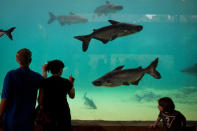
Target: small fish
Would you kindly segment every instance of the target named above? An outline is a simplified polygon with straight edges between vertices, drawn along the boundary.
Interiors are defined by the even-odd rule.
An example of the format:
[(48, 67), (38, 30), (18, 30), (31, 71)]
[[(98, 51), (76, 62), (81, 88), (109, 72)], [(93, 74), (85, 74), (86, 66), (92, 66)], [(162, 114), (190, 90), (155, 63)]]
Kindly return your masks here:
[(67, 15), (63, 16), (56, 16), (51, 12), (49, 12), (50, 19), (48, 20), (48, 24), (50, 24), (54, 22), (55, 20), (59, 20), (57, 21), (59, 22), (61, 26), (63, 26), (67, 24), (68, 25), (74, 24), (78, 24), (88, 22), (88, 19), (82, 17), (71, 12)]
[(197, 64), (194, 64), (194, 65), (183, 69), (180, 71), (186, 74), (192, 75), (193, 76), (197, 76)]
[(86, 101), (83, 103), (91, 109), (97, 109), (96, 105), (95, 105), (94, 101), (87, 97), (87, 91), (84, 95), (84, 100)]
[(106, 3), (105, 4), (98, 7), (94, 10), (94, 13), (98, 15), (96, 16), (102, 16), (103, 15), (107, 16), (108, 14), (115, 13), (118, 11), (122, 10), (123, 8), (123, 6), (114, 4), (109, 2), (110, 1), (106, 1)]
[(83, 43), (82, 47), (84, 52), (87, 51), (90, 41), (93, 38), (101, 41), (105, 44), (110, 41), (114, 40), (119, 37), (126, 36), (132, 34), (133, 34), (142, 30), (144, 26), (131, 24), (125, 23), (121, 23), (113, 20), (109, 20), (109, 21), (111, 24), (111, 25), (103, 27), (98, 29), (94, 29), (93, 33), (89, 34), (90, 35), (78, 36), (73, 37), (75, 38), (82, 41)]
[(123, 85), (138, 85), (139, 82), (143, 77), (146, 73), (152, 76), (157, 79), (160, 79), (161, 77), (160, 73), (157, 70), (156, 72), (156, 68), (158, 64), (158, 58), (156, 58), (147, 68), (143, 69), (142, 68), (141, 66), (137, 68), (131, 69), (127, 69), (123, 70), (121, 69), (125, 66), (120, 66), (115, 69), (112, 71), (103, 76), (92, 82), (94, 84), (92, 85), (98, 86), (115, 87)]
[(13, 39), (12, 34), (11, 34), (14, 30), (16, 27), (13, 27), (8, 30), (6, 31), (0, 29), (0, 37), (4, 35), (5, 33), (12, 41)]

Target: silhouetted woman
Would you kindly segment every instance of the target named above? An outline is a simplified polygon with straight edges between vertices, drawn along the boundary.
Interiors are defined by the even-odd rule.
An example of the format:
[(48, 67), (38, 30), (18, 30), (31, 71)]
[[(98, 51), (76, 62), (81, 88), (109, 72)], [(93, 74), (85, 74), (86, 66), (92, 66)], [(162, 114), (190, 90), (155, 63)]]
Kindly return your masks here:
[(46, 131), (70, 131), (72, 130), (71, 125), (71, 120), (70, 109), (67, 100), (67, 93), (72, 100), (75, 96), (75, 91), (73, 86), (74, 80), (74, 79), (71, 74), (69, 77), (69, 80), (61, 77), (61, 76), (63, 72), (64, 64), (62, 61), (58, 60), (52, 60), (54, 61), (49, 61), (48, 64), (43, 66), (43, 70), (44, 70), (43, 76), (47, 77), (47, 72), (51, 72), (52, 76), (43, 80), (39, 95), (39, 103), (43, 109), (44, 111), (48, 112), (49, 119), (47, 123), (43, 125), (43, 130)]

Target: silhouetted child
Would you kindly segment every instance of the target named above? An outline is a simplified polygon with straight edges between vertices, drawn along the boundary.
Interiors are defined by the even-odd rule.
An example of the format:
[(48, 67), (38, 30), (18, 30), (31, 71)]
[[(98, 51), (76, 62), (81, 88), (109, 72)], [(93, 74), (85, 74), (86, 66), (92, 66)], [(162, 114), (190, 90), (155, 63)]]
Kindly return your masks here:
[(153, 125), (150, 126), (153, 127), (154, 129), (162, 118), (163, 124), (164, 131), (183, 131), (185, 129), (186, 125), (186, 119), (183, 114), (182, 114), (178, 111), (175, 110), (175, 106), (174, 103), (171, 98), (167, 97), (163, 97), (158, 100), (158, 108), (160, 112), (160, 113), (157, 120), (156, 121)]

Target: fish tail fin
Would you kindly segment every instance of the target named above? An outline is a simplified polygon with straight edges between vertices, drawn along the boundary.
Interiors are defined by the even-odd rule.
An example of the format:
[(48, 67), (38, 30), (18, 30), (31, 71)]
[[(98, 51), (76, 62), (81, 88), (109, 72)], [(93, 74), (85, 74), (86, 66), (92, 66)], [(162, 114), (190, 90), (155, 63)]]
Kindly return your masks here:
[(12, 33), (16, 27), (13, 27), (11, 28), (10, 29), (6, 31), (6, 35), (12, 40), (13, 40), (11, 32)]
[(158, 64), (158, 58), (157, 58), (144, 70), (148, 71), (146, 72), (155, 78), (158, 79), (160, 79), (161, 77), (160, 73), (156, 70), (156, 68)]
[(77, 36), (73, 37), (75, 38), (83, 42), (83, 43), (82, 47), (84, 52), (87, 50), (91, 39), (91, 36), (90, 35), (87, 35), (83, 36)]
[(48, 24), (51, 24), (56, 18), (56, 16), (51, 12), (49, 12), (50, 19), (48, 20)]

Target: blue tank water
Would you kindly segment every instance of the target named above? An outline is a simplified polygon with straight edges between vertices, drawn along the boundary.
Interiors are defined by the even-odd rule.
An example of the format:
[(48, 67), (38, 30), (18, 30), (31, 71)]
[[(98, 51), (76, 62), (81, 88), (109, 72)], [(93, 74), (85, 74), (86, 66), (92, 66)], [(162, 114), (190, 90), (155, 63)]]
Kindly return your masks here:
[[(0, 54), (1, 58), (0, 71), (0, 90), (2, 89), (4, 77), (9, 70), (18, 68), (15, 58), (16, 52), (22, 48), (27, 48), (31, 50), (33, 54), (31, 69), (41, 73), (43, 64), (50, 60), (59, 59), (63, 61), (66, 66), (64, 70), (63, 77), (68, 77), (71, 73), (75, 79), (76, 98), (73, 100), (69, 100), (71, 111), (72, 119), (89, 120), (122, 120), (126, 121), (131, 120), (155, 120), (159, 113), (157, 106), (157, 100), (161, 97), (167, 96), (172, 98), (176, 104), (176, 109), (182, 112), (188, 120), (197, 120), (197, 65), (197, 1), (193, 0), (131, 0), (113, 0), (109, 1), (99, 0), (41, 0), (25, 0), (17, 1), (8, 0), (4, 1), (0, 1), (0, 29), (5, 30), (15, 26), (17, 28), (12, 32), (13, 40), (10, 40), (6, 35), (0, 36)], [(157, 79), (146, 73), (137, 85), (130, 84), (130, 79), (125, 83), (124, 81), (121, 86), (112, 87), (104, 86), (96, 86), (92, 84), (93, 81), (120, 66), (124, 65), (123, 69), (137, 68), (141, 66), (144, 70), (149, 64), (157, 58), (159, 58), (156, 70), (161, 74), (161, 79)], [(92, 33), (94, 29), (99, 29), (105, 26), (109, 26), (112, 24), (107, 20), (113, 20), (131, 24), (142, 25), (143, 29), (140, 31), (127, 36), (119, 37), (116, 33), (121, 30), (110, 30), (109, 33), (103, 32), (99, 34), (99, 38), (106, 37), (110, 34), (116, 34), (109, 38), (110, 41), (105, 44), (100, 40), (92, 38), (85, 53), (82, 49), (82, 42), (74, 38), (76, 36), (87, 35)], [(136, 79), (141, 76), (137, 74)], [(106, 82), (112, 82), (111, 79)]]

